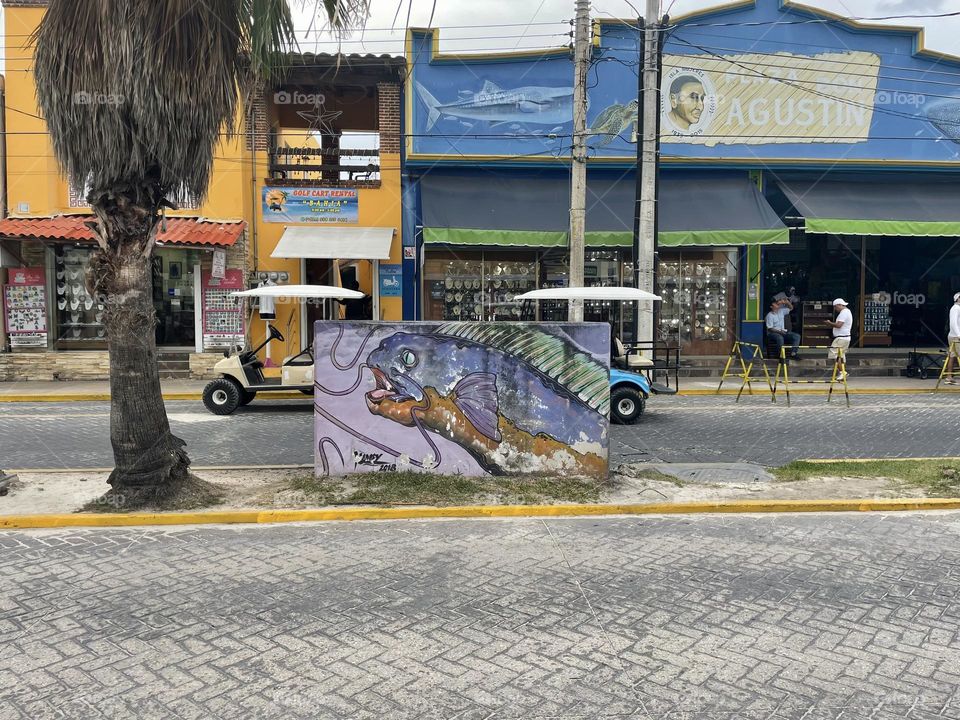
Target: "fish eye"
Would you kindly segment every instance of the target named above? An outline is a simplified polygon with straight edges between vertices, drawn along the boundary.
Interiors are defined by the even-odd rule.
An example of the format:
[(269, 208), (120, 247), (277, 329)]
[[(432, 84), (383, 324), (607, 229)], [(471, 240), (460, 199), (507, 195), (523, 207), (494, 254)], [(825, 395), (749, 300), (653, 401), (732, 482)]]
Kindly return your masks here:
[(408, 367), (414, 367), (417, 363), (417, 356), (413, 352), (408, 349), (404, 349), (401, 353), (400, 359), (403, 364)]

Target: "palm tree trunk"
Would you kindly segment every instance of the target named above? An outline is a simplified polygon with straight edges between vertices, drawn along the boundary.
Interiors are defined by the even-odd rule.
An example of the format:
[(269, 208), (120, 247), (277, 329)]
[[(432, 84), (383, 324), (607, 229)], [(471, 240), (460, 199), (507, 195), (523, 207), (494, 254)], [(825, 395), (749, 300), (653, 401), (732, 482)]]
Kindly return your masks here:
[(152, 299), (151, 257), (158, 219), (156, 211), (131, 202), (134, 198), (119, 194), (100, 197), (93, 205), (99, 221), (95, 227), (102, 247), (91, 260), (87, 282), (105, 305), (104, 318), (109, 350), (111, 401), (111, 441), (114, 453), (115, 467), (108, 480), (114, 493), (128, 496), (128, 500), (162, 497), (173, 492), (180, 483), (188, 478), (190, 461), (184, 449), (185, 442), (171, 433), (161, 393), (155, 336), (156, 317)]

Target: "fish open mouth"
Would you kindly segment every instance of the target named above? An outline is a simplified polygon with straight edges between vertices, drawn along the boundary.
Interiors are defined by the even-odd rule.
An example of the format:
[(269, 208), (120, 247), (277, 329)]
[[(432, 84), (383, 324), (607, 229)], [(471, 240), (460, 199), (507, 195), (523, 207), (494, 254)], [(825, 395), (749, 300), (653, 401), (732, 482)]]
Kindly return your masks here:
[(396, 389), (383, 372), (376, 368), (371, 368), (374, 377), (376, 381), (376, 388), (366, 394), (367, 400), (377, 405), (385, 399), (394, 399), (397, 395)]

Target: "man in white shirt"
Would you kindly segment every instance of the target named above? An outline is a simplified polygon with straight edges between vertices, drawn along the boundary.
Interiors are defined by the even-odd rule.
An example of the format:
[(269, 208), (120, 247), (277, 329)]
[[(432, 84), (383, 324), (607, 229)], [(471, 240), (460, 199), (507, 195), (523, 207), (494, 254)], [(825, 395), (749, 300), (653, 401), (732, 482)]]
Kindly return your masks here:
[(960, 347), (960, 291), (954, 295), (954, 303), (949, 312), (948, 351), (948, 356), (944, 384), (955, 385), (957, 384), (952, 375), (954, 360), (957, 356), (957, 352)]
[(789, 343), (792, 349), (790, 355), (794, 359), (800, 359), (798, 350), (801, 338), (797, 333), (787, 331), (785, 325), (785, 318), (793, 308), (792, 303), (786, 297), (771, 302), (770, 310), (765, 318), (765, 325), (768, 333), (777, 344), (778, 352), (785, 344)]
[[(853, 320), (852, 314), (848, 307), (848, 303), (843, 298), (838, 298), (833, 301), (834, 310), (837, 314), (836, 320), (827, 322), (833, 329), (833, 341), (828, 356), (828, 360), (834, 361), (838, 356), (840, 349), (844, 354), (844, 361), (846, 357), (846, 352), (850, 345)], [(844, 380), (847, 375), (845, 368), (837, 379)]]

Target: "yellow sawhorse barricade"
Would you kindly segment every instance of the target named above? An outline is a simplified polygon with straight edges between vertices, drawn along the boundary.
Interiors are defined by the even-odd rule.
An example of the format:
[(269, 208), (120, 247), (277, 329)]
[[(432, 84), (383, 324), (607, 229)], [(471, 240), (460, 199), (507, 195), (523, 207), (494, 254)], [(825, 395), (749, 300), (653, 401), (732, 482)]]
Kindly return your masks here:
[(772, 391), (775, 399), (778, 387), (783, 384), (788, 406), (790, 406), (790, 392), (789, 388), (791, 384), (828, 384), (827, 402), (831, 402), (835, 387), (838, 383), (842, 385), (847, 407), (850, 407), (850, 398), (847, 377), (845, 354), (844, 348), (832, 348), (832, 346), (800, 346), (800, 349), (815, 350), (819, 349), (836, 350), (837, 354), (829, 380), (790, 380), (785, 347), (781, 348), (777, 371), (772, 387)]
[(771, 394), (772, 401), (776, 402), (773, 381), (767, 369), (762, 347), (756, 344), (736, 341), (732, 348), (716, 391), (719, 394), (725, 381), (730, 378), (735, 378), (742, 381), (736, 397), (738, 403), (745, 388), (748, 390), (748, 394), (753, 395), (753, 382), (761, 379), (759, 375), (751, 376), (755, 366), (759, 364), (768, 390)]
[[(939, 391), (942, 383), (946, 380), (954, 380), (960, 377), (960, 343), (953, 341), (949, 346), (946, 354), (947, 356), (943, 364), (937, 383), (935, 387), (935, 391)], [(950, 358), (954, 358), (955, 362), (951, 371), (947, 370)]]

